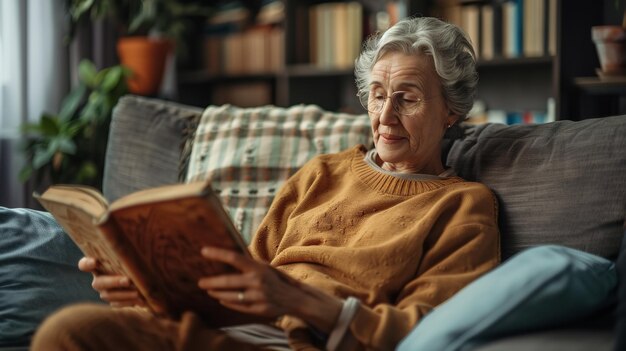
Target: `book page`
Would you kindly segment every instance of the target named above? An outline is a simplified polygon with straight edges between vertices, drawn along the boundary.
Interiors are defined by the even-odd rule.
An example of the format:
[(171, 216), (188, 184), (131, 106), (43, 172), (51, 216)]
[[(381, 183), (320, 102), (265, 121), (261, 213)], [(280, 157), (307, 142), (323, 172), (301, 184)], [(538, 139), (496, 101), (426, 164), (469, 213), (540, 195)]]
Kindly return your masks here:
[(86, 213), (95, 218), (101, 217), (107, 210), (109, 206), (106, 199), (102, 196), (100, 192), (94, 188), (88, 186), (76, 185), (54, 185), (45, 191), (42, 195), (34, 194), (34, 197), (38, 200), (43, 197), (58, 203), (83, 209)]
[(197, 182), (182, 184), (175, 184), (162, 186), (138, 191), (122, 197), (112, 203), (109, 207), (110, 211), (114, 211), (122, 208), (154, 202), (163, 201), (192, 196), (200, 196), (206, 191), (210, 190), (210, 182), (204, 181), (199, 181)]
[(51, 191), (49, 190), (40, 196), (35, 196), (46, 210), (48, 210), (85, 255), (97, 259), (99, 263), (98, 270), (103, 273), (127, 275), (127, 272), (119, 260), (117, 256), (97, 226), (95, 225), (96, 219), (95, 215), (104, 213), (103, 207), (98, 210), (94, 204), (86, 200), (83, 192), (61, 191)]

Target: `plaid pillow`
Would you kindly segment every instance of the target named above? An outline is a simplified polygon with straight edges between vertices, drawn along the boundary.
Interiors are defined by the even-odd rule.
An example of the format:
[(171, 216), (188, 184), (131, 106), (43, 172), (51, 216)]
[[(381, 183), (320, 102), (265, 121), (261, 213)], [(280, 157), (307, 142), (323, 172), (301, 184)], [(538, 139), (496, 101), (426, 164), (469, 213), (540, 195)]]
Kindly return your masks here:
[(260, 224), (280, 186), (305, 163), (316, 155), (338, 152), (358, 144), (372, 145), (369, 116), (327, 112), (314, 105), (299, 105), (288, 108), (269, 106), (250, 108), (239, 108), (229, 105), (219, 106), (209, 106), (204, 112), (195, 134), (188, 166), (186, 182), (210, 179), (237, 227), (248, 242)]

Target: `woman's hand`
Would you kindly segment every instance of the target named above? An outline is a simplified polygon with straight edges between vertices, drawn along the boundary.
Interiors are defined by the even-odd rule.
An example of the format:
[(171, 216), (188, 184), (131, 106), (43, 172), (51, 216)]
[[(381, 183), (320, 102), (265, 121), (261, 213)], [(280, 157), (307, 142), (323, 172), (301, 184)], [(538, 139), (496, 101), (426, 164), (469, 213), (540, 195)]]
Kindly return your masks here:
[(333, 327), (342, 307), (342, 301), (317, 289), (297, 281), (266, 264), (232, 251), (213, 247), (203, 247), (201, 253), (207, 259), (226, 263), (241, 272), (201, 278), (198, 284), (201, 289), (206, 290), (208, 294), (230, 309), (250, 314), (273, 318), (288, 314), (302, 319), (323, 332), (329, 332)]
[(84, 257), (79, 261), (78, 266), (81, 271), (92, 273), (93, 277), (92, 286), (95, 290), (99, 292), (101, 299), (107, 302), (113, 307), (145, 306), (145, 302), (142, 300), (141, 296), (128, 277), (117, 275), (110, 275), (100, 274), (98, 270), (98, 263), (96, 259), (89, 257)]

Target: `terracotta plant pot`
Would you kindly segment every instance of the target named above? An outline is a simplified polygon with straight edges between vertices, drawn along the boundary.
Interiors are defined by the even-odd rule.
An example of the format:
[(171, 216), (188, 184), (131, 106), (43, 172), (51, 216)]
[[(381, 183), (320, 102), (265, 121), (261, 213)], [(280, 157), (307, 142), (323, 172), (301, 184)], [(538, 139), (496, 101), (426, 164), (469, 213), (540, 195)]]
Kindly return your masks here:
[(121, 64), (132, 70), (133, 74), (128, 80), (129, 92), (141, 95), (154, 95), (159, 92), (165, 68), (167, 58), (172, 46), (170, 41), (165, 39), (159, 39), (137, 36), (139, 37), (124, 37), (119, 39), (117, 45), (117, 49)]
[(626, 31), (620, 26), (594, 26), (592, 29), (592, 38), (596, 46), (601, 66), (602, 73), (606, 75), (626, 75)]

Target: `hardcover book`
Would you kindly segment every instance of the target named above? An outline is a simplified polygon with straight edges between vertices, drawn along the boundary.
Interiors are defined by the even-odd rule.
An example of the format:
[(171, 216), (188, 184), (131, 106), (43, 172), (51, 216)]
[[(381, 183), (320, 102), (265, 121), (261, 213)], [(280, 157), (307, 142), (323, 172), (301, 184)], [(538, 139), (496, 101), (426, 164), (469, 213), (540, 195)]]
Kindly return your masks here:
[(146, 302), (149, 309), (155, 314), (176, 319), (185, 311), (190, 310), (195, 312), (211, 325), (218, 326), (236, 323), (260, 321), (260, 317), (247, 316), (225, 308), (196, 285), (201, 277), (233, 272), (234, 268), (224, 264), (207, 260), (201, 256), (200, 251), (203, 246), (212, 246), (230, 249), (249, 256), (245, 242), (234, 226), (208, 182), (202, 181), (186, 184), (168, 185), (136, 192), (121, 198), (109, 204), (97, 190), (89, 187), (70, 185), (53, 185), (42, 194), (34, 194), (35, 198), (52, 214), (85, 255), (97, 259), (99, 263), (99, 272), (103, 274), (119, 274), (129, 277)]

